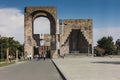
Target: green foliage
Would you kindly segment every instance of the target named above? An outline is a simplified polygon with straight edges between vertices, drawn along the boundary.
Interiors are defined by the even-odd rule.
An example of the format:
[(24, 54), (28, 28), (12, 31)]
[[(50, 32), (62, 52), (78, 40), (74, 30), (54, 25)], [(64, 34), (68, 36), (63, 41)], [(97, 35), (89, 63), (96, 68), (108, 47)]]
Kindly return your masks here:
[(114, 39), (110, 36), (106, 37), (103, 37), (97, 41), (98, 45), (97, 46), (105, 50), (105, 53), (103, 54), (113, 54), (115, 52), (116, 48), (114, 44), (113, 40)]
[[(18, 50), (19, 52), (22, 52), (20, 48), (21, 47), (21, 44), (19, 42), (13, 39), (13, 37), (0, 37), (0, 45), (1, 47), (0, 48), (2, 48), (2, 49), (0, 49), (0, 52), (4, 53), (4, 55), (6, 55), (5, 53), (6, 53), (6, 48), (9, 48), (9, 54), (15, 56), (16, 50)], [(4, 57), (6, 57), (4, 56)], [(2, 51), (1, 50), (2, 50)]]
[(120, 54), (120, 39), (117, 39), (116, 44), (115, 44), (117, 48), (117, 54)]
[(12, 62), (7, 64), (8, 63), (4, 63), (0, 64), (0, 67), (9, 66), (7, 65), (15, 64), (15, 61)]
[(118, 49), (120, 50), (120, 39), (117, 39), (116, 44), (115, 44)]

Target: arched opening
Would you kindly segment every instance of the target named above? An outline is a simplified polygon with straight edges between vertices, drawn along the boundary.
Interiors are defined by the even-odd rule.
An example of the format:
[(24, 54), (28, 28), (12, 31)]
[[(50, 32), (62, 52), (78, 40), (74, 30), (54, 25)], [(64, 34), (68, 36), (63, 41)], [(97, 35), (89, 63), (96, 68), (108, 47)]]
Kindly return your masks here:
[(45, 39), (46, 35), (50, 35), (50, 22), (48, 18), (46, 17), (38, 17), (34, 20), (33, 25), (33, 37), (35, 41), (36, 45), (34, 47), (34, 55), (40, 55), (46, 53), (47, 57), (50, 57), (50, 45), (46, 45), (46, 40)]
[[(56, 32), (56, 25), (57, 21), (56, 8), (54, 7), (26, 7), (25, 10), (25, 17), (24, 21), (25, 19), (24, 36), (24, 40), (25, 38), (24, 43), (25, 41), (24, 48), (25, 55), (27, 58), (27, 55), (32, 55), (33, 58), (34, 54), (39, 53), (39, 49), (44, 49), (42, 48), (46, 49), (50, 49), (50, 58), (53, 58), (55, 55), (57, 49), (56, 48), (57, 44), (56, 46), (57, 41)], [(34, 24), (35, 24), (36, 20), (39, 18), (43, 17), (41, 18), (47, 18), (47, 19), (49, 23), (49, 27), (50, 25), (49, 29), (46, 29), (50, 31), (45, 31), (51, 34), (47, 35), (46, 36), (49, 37), (50, 35), (50, 38), (48, 42), (50, 42), (49, 45), (49, 47), (43, 47), (41, 48), (40, 43), (41, 33), (43, 37), (43, 33), (44, 34), (46, 33), (41, 32), (41, 30), (44, 31), (42, 30), (43, 26), (39, 26), (38, 31), (39, 29), (39, 33), (35, 30), (37, 29)], [(36, 53), (35, 52), (34, 47), (37, 47)], [(42, 21), (44, 21), (43, 19)], [(46, 38), (45, 36), (44, 37)]]
[(35, 19), (34, 22), (34, 34), (50, 34), (50, 22), (48, 18), (44, 17), (39, 17)]

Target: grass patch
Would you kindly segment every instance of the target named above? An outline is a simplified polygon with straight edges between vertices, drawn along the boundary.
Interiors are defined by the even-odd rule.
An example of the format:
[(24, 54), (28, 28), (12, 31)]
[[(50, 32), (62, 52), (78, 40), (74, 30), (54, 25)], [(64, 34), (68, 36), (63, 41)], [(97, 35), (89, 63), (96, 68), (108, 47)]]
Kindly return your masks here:
[(7, 66), (15, 63), (15, 61), (12, 62), (7, 64), (8, 63), (4, 63), (0, 64), (0, 67)]
[(5, 59), (0, 59), (1, 62), (5, 61)]

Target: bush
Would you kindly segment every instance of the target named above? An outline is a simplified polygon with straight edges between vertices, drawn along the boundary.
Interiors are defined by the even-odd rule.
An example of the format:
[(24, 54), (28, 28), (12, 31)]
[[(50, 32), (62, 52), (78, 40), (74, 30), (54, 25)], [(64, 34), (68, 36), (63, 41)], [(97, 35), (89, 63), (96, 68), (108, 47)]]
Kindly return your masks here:
[(95, 49), (94, 47), (94, 52), (95, 56), (104, 56), (105, 54), (105, 50), (103, 48), (97, 47)]
[[(116, 51), (116, 46), (114, 45), (113, 38), (111, 36), (108, 36), (108, 37), (103, 37), (96, 42), (98, 43), (97, 47), (100, 47), (98, 48), (98, 51), (103, 51), (101, 49), (104, 49), (105, 50), (104, 55), (110, 55), (113, 54)], [(100, 49), (99, 49), (100, 48)]]

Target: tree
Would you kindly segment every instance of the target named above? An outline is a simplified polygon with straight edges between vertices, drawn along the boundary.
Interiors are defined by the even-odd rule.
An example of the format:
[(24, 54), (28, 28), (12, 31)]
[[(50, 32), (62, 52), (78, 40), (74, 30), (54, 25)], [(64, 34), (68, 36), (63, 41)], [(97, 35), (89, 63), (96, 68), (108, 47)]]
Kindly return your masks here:
[(1, 49), (2, 47), (1, 51), (2, 50), (1, 52), (5, 53), (3, 54), (6, 55), (6, 49), (9, 48), (9, 55), (11, 55), (15, 56), (16, 50), (22, 51), (18, 48), (21, 47), (20, 43), (17, 41), (12, 38), (14, 37), (1, 37), (0, 39)]
[(22, 56), (23, 57), (24, 53), (23, 55), (24, 51), (23, 47), (24, 47), (21, 43), (18, 48), (18, 56), (19, 60)]
[(104, 56), (105, 50), (104, 49), (97, 46), (95, 47), (94, 48), (94, 53), (95, 55), (93, 56)]
[(120, 39), (117, 39), (117, 40), (115, 44), (117, 48), (117, 52), (119, 55), (120, 51)]
[(113, 41), (113, 38), (110, 36), (106, 37), (103, 37), (97, 41), (98, 45), (96, 45), (100, 48), (104, 49), (105, 51), (104, 55), (107, 54), (113, 54), (116, 49)]

